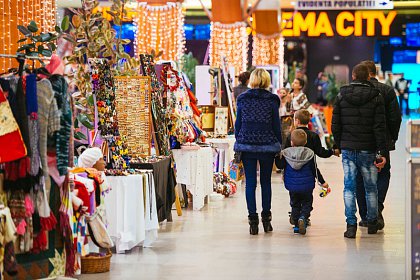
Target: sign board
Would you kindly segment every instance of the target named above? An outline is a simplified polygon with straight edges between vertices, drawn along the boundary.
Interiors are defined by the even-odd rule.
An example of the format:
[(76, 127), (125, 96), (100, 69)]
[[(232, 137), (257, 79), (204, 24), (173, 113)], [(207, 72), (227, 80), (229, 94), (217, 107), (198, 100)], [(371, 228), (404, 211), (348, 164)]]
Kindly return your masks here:
[[(284, 37), (298, 37), (304, 34), (305, 32), (308, 37), (314, 37), (325, 36), (329, 37), (336, 36), (341, 36), (345, 37), (350, 36), (390, 36), (390, 27), (397, 14), (397, 11), (391, 11), (386, 14), (382, 11), (358, 11), (353, 12), (349, 11), (340, 12), (335, 18), (326, 12), (309, 12), (305, 13), (297, 12), (282, 12), (281, 30)], [(378, 25), (380, 28), (380, 34), (376, 33)]]
[(299, 0), (295, 2), (295, 9), (298, 10), (377, 10), (392, 9), (394, 8), (393, 1), (389, 0)]
[(420, 120), (409, 120), (407, 123), (406, 145), (407, 152), (412, 153), (420, 153)]
[(407, 185), (407, 192), (406, 196), (407, 200), (406, 206), (407, 210), (406, 225), (406, 278), (404, 279), (420, 280), (420, 158), (413, 158), (408, 161), (407, 176), (408, 180)]

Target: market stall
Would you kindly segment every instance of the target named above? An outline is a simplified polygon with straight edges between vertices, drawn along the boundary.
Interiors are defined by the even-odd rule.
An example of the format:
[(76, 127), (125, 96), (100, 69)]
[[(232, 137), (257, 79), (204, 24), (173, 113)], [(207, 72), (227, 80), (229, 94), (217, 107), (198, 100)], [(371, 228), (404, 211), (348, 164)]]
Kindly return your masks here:
[(193, 210), (199, 210), (204, 207), (204, 201), (205, 197), (213, 192), (213, 176), (212, 167), (213, 163), (212, 148), (208, 147), (198, 147), (193, 149), (183, 149), (173, 150), (175, 161), (177, 163), (176, 168), (176, 178), (178, 183), (185, 184), (193, 196)]
[(149, 247), (157, 239), (159, 226), (156, 204), (156, 193), (154, 180), (152, 171), (142, 170), (136, 170), (134, 175), (122, 176), (108, 176), (108, 183), (112, 186), (113, 190), (109, 192), (105, 200), (107, 207), (108, 227), (108, 231), (115, 243), (117, 253), (122, 253), (135, 247), (142, 243), (144, 247)]

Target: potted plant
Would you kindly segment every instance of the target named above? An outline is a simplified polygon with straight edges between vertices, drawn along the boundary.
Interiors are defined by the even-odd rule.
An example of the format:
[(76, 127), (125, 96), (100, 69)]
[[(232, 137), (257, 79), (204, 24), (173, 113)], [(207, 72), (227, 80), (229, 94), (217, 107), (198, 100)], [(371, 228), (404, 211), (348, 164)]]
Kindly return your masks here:
[(328, 73), (328, 84), (326, 97), (328, 104), (324, 109), (324, 115), (329, 135), (330, 134), (332, 133), (331, 128), (332, 120), (333, 106), (340, 90), (340, 86), (338, 84), (336, 79), (336, 75), (333, 73)]

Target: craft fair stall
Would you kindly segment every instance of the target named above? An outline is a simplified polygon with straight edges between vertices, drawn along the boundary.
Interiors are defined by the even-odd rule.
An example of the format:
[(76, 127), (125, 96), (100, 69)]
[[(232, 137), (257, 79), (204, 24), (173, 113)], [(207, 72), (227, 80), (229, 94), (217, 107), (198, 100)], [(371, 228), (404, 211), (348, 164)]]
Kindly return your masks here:
[(213, 172), (220, 172), (229, 173), (229, 164), (234, 158), (234, 151), (233, 149), (235, 141), (235, 136), (228, 136), (224, 138), (210, 138), (206, 139), (206, 142), (210, 143), (215, 150), (213, 165)]
[(213, 152), (211, 147), (198, 147), (194, 148), (183, 148), (172, 151), (176, 162), (176, 178), (178, 183), (185, 184), (187, 188), (191, 193), (193, 197), (193, 210), (199, 210), (203, 208), (205, 203), (205, 197), (209, 195), (213, 192), (213, 174), (212, 170), (213, 160)]
[(122, 176), (108, 176), (107, 180), (113, 189), (106, 197), (105, 201), (107, 206), (108, 220), (108, 231), (115, 243), (117, 253), (123, 253), (141, 244), (145, 247), (149, 247), (157, 239), (159, 226), (156, 204), (156, 192), (152, 170), (137, 170), (134, 175)]

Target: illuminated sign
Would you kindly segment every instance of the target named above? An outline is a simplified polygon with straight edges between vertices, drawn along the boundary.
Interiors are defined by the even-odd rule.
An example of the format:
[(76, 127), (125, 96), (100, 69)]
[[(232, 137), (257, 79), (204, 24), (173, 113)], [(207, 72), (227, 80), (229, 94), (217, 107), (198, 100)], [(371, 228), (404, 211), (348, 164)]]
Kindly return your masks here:
[[(351, 12), (345, 11), (338, 14), (333, 23), (326, 12), (321, 12), (317, 14), (316, 12), (309, 12), (305, 15), (299, 12), (282, 12), (282, 20), (281, 29), (284, 37), (299, 37), (304, 31), (308, 37), (317, 37), (322, 35), (329, 37), (336, 36), (336, 35), (345, 37), (353, 35), (354, 36), (375, 36), (379, 35), (386, 36), (390, 36), (390, 27), (397, 14), (395, 11), (390, 11), (387, 15), (383, 12), (379, 11), (357, 11), (353, 13)], [(380, 34), (376, 34), (376, 26), (378, 23), (380, 27)], [(335, 29), (333, 28), (333, 24), (335, 24)]]
[(297, 0), (294, 7), (298, 10), (368, 10), (393, 9), (394, 5), (393, 6), (393, 1), (389, 0)]

